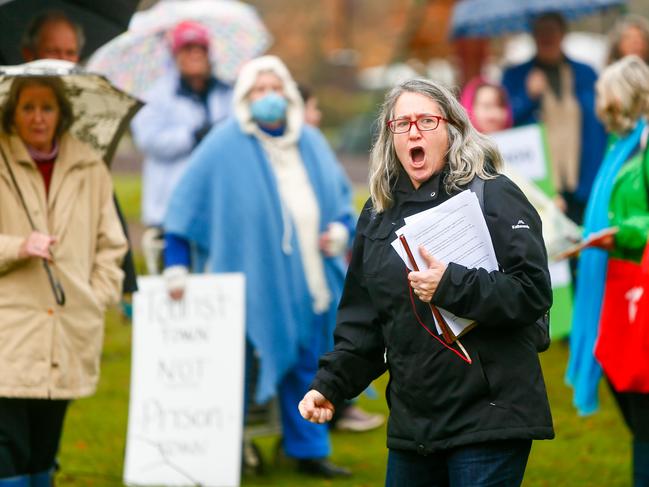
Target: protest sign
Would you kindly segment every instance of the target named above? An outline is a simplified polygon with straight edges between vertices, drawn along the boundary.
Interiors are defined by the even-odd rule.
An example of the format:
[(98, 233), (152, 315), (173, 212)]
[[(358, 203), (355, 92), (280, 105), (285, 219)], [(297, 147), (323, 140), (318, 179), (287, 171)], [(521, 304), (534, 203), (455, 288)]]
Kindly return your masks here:
[(163, 277), (153, 276), (138, 279), (139, 290), (134, 296), (131, 386), (124, 480), (127, 485), (136, 485), (228, 487), (239, 485), (240, 478), (243, 412), (244, 328), (245, 293), (243, 274), (189, 276), (184, 298), (175, 302), (168, 297)]
[(539, 125), (527, 125), (495, 133), (490, 135), (496, 143), (505, 161), (529, 179), (535, 182), (544, 181), (548, 176), (549, 169), (546, 159), (543, 134)]

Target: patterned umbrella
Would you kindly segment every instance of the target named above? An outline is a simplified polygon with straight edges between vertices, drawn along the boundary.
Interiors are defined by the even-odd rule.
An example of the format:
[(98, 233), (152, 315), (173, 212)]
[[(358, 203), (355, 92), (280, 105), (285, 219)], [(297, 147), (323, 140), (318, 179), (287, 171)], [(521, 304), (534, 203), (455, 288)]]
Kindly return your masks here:
[(130, 120), (142, 105), (140, 101), (116, 88), (103, 76), (88, 72), (73, 63), (55, 60), (42, 60), (16, 66), (0, 66), (0, 105), (3, 104), (12, 82), (16, 77), (51, 76), (60, 77), (65, 84), (68, 98), (72, 104), (74, 116), (74, 122), (70, 130), (77, 137), (93, 146), (103, 157), (105, 163), (110, 163), (119, 140)]
[(530, 30), (530, 22), (533, 17), (545, 12), (556, 12), (561, 14), (569, 20), (574, 20), (580, 17), (602, 11), (608, 8), (625, 4), (628, 0), (482, 0), (458, 0), (453, 9), (451, 28), (451, 37), (455, 38), (466, 37), (493, 37), (505, 34)]
[(247, 61), (265, 52), (271, 42), (270, 35), (253, 7), (235, 0), (171, 0), (159, 3), (150, 9), (136, 14), (133, 18), (127, 32), (119, 36), (97, 51), (87, 63), (87, 69), (104, 74), (119, 87), (140, 97), (157, 79), (175, 68), (166, 37), (168, 30), (183, 20), (194, 20), (203, 24), (211, 33), (210, 53), (215, 76), (224, 82), (233, 83), (241, 66)]

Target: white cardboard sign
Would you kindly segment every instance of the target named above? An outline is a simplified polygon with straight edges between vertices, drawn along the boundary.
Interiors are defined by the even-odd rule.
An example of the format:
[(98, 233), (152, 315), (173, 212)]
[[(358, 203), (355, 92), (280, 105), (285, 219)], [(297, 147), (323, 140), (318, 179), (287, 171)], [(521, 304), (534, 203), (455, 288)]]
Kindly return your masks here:
[(537, 181), (545, 179), (547, 175), (547, 165), (541, 128), (534, 124), (510, 129), (489, 135), (496, 143), (503, 157), (505, 163), (513, 167), (519, 172), (524, 175), (530, 180)]
[(128, 485), (236, 487), (240, 481), (243, 411), (244, 330), (245, 290), (243, 274), (221, 274), (217, 275), (193, 275), (188, 278), (184, 300), (175, 302), (168, 297), (163, 278), (158, 276), (138, 278), (139, 291), (134, 295), (131, 384), (124, 481)]

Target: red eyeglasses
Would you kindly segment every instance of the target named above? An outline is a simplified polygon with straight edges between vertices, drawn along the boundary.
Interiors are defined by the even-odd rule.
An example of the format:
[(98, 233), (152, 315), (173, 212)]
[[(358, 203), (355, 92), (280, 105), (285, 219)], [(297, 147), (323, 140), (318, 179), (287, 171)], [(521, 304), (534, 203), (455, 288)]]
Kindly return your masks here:
[(387, 125), (391, 132), (398, 134), (409, 132), (412, 125), (414, 125), (420, 131), (429, 131), (437, 129), (441, 120), (442, 120), (448, 123), (447, 119), (441, 116), (433, 115), (424, 115), (413, 121), (405, 118), (396, 119), (388, 121)]

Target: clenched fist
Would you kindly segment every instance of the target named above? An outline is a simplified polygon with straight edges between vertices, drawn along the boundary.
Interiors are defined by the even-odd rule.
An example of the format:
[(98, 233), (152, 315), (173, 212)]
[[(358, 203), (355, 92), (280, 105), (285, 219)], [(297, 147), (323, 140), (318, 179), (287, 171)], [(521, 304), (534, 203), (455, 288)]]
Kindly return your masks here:
[(304, 397), (298, 406), (298, 409), (303, 418), (313, 423), (322, 424), (331, 420), (333, 416), (335, 409), (332, 403), (328, 400), (319, 392), (313, 389), (306, 393)]

